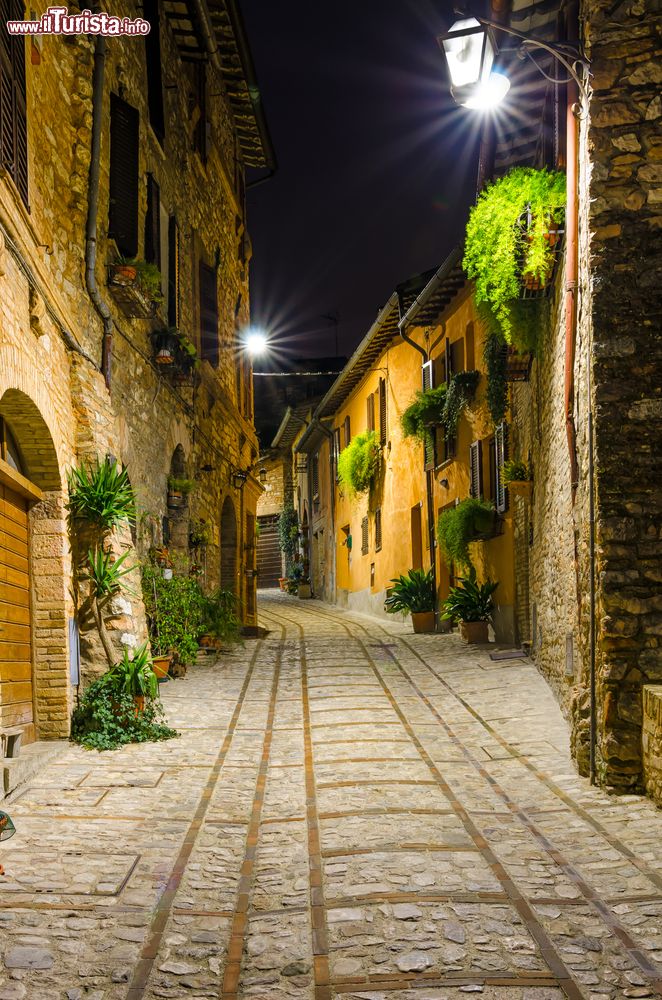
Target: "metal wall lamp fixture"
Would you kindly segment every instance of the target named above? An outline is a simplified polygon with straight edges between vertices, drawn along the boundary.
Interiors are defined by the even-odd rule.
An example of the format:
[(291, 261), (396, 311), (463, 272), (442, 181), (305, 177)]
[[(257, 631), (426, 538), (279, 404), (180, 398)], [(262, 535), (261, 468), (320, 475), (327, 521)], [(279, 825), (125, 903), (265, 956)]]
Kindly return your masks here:
[(239, 490), (243, 489), (248, 477), (248, 472), (244, 470), (238, 469), (234, 469), (232, 473), (232, 481), (234, 488)]
[[(510, 90), (510, 81), (504, 73), (493, 69), (497, 47), (493, 36), (497, 30), (521, 40), (517, 52), (521, 59), (529, 59), (544, 77), (554, 83), (563, 84), (573, 81), (578, 88), (579, 102), (572, 108), (576, 117), (584, 117), (588, 111), (590, 63), (578, 47), (563, 43), (550, 43), (522, 33), (499, 23), (473, 16), (455, 22), (448, 32), (437, 38), (446, 59), (451, 82), (451, 94), (458, 105), (477, 110), (487, 110), (499, 104)], [(558, 79), (549, 75), (530, 52), (537, 49), (550, 53), (563, 67), (569, 76), (564, 79)]]

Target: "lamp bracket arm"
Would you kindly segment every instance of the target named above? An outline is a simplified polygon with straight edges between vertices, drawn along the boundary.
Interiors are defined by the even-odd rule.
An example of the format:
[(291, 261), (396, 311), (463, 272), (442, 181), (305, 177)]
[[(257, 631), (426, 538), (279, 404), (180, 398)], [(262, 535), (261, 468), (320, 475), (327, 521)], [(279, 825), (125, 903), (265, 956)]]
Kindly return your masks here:
[(577, 86), (580, 98), (580, 108), (576, 111), (577, 117), (584, 117), (587, 113), (590, 94), (588, 80), (590, 73), (590, 63), (580, 48), (563, 43), (553, 45), (542, 40), (525, 34), (505, 25), (482, 18), (476, 17), (477, 21), (486, 27), (521, 39), (520, 51), (524, 53), (533, 63), (542, 75), (556, 83), (564, 83), (569, 81), (554, 80), (545, 73), (528, 50), (533, 49), (540, 49), (549, 53), (562, 65)]

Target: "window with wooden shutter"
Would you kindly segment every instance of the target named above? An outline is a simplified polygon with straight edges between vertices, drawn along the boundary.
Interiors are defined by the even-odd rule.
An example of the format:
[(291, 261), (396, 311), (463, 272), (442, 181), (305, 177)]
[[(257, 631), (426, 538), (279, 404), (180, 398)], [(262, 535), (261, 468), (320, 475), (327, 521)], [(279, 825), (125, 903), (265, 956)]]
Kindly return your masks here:
[(451, 370), (453, 374), (460, 372), (465, 370), (465, 351), (464, 338), (461, 338), (451, 343), (450, 347), (451, 359)]
[(0, 7), (0, 19), (2, 23), (0, 30), (0, 162), (12, 178), (24, 203), (28, 207), (28, 174), (25, 45), (24, 36), (10, 36), (6, 28), (6, 20), (22, 21), (24, 17), (24, 6), (20, 0), (2, 0)]
[(347, 414), (344, 421), (344, 447), (346, 447), (350, 444), (351, 440), (351, 429), (350, 418)]
[(111, 94), (110, 113), (110, 160), (109, 237), (114, 240), (121, 254), (128, 258), (136, 257), (138, 250), (139, 151), (139, 111), (114, 94)]
[(436, 357), (433, 362), (433, 386), (442, 386), (446, 381), (445, 361), (445, 357), (443, 354)]
[(219, 358), (218, 317), (217, 290), (217, 270), (201, 261), (199, 267), (200, 315), (201, 351), (201, 358), (210, 362), (212, 366), (217, 367)]
[(340, 428), (335, 428), (333, 432), (334, 436), (333, 440), (335, 476), (336, 482), (338, 482), (338, 460), (341, 450), (341, 432)]
[(448, 385), (449, 384), (453, 373), (452, 362), (452, 354), (450, 340), (446, 337), (445, 344), (445, 354), (444, 358), (445, 366), (445, 379)]
[(508, 492), (506, 488), (503, 484), (503, 466), (508, 457), (507, 446), (507, 426), (505, 422), (501, 422), (495, 429), (495, 434), (494, 438), (495, 446), (495, 508), (498, 513), (504, 513), (508, 508)]
[(313, 500), (318, 500), (319, 496), (319, 456), (315, 455), (312, 462), (311, 481), (312, 479), (312, 492)]
[(380, 378), (379, 383), (379, 441), (380, 445), (386, 445), (388, 436), (387, 417), (387, 386), (386, 379)]
[(179, 266), (180, 260), (179, 229), (175, 216), (170, 216), (168, 224), (168, 325), (175, 328), (179, 328), (180, 322), (180, 285)]
[(434, 469), (435, 465), (436, 452), (435, 445), (435, 437), (434, 432), (428, 430), (425, 435), (424, 442), (424, 467), (426, 471)]
[(434, 387), (434, 362), (428, 361), (422, 364), (422, 390), (425, 392)]
[(207, 86), (206, 65), (201, 62), (195, 65), (195, 90), (194, 99), (198, 116), (194, 131), (194, 149), (199, 155), (203, 163), (206, 162), (208, 150), (207, 135), (208, 126), (207, 117)]
[(366, 402), (367, 408), (367, 429), (370, 433), (375, 430), (375, 402), (374, 393), (370, 393), (367, 398)]
[(369, 548), (369, 521), (367, 516), (362, 519), (361, 526), (362, 549), (361, 550), (363, 555), (368, 554)]
[(144, 251), (145, 261), (155, 265), (160, 271), (161, 265), (161, 233), (160, 226), (161, 222), (160, 189), (152, 174), (147, 174), (147, 205), (145, 219), (145, 232)]
[(159, 142), (163, 146), (165, 135), (165, 124), (162, 75), (162, 63), (160, 37), (160, 22), (158, 0), (144, 0), (143, 9), (143, 16), (150, 24), (151, 30), (145, 37), (145, 47), (148, 105), (149, 123)]
[(470, 444), (470, 495), (475, 498), (480, 499), (483, 495), (482, 445), (479, 440)]
[(382, 547), (382, 512), (380, 507), (375, 512), (375, 551), (380, 551)]

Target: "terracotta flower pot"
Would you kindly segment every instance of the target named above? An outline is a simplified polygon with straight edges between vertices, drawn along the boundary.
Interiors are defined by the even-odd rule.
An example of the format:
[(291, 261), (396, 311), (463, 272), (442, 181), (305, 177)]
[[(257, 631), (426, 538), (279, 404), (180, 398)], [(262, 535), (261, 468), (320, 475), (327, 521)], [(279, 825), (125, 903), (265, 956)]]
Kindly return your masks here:
[(114, 284), (129, 286), (135, 284), (137, 277), (137, 268), (129, 264), (115, 264), (110, 266), (111, 279)]
[(435, 632), (435, 614), (433, 610), (428, 612), (411, 613), (411, 618), (414, 632), (418, 634)]
[(528, 481), (522, 480), (513, 480), (507, 484), (507, 488), (510, 493), (515, 496), (520, 496), (526, 499), (530, 498), (531, 494), (532, 494), (533, 482), (529, 480)]
[(136, 717), (143, 713), (145, 708), (145, 696), (134, 696), (134, 700), (135, 712)]
[(279, 586), (281, 591), (283, 592), (287, 592), (288, 578), (286, 577), (281, 577), (283, 578), (279, 578)]
[(463, 640), (470, 644), (484, 644), (488, 642), (488, 621), (482, 621), (470, 622), (460, 621), (460, 632)]
[(158, 679), (163, 679), (167, 677), (172, 659), (171, 655), (164, 655), (160, 656), (154, 656), (152, 659), (152, 665), (154, 673)]

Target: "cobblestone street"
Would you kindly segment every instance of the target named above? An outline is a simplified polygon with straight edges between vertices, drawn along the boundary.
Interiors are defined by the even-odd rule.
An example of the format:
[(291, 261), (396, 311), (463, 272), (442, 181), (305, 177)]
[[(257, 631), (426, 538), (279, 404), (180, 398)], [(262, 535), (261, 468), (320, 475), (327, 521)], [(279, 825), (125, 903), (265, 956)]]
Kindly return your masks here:
[(261, 621), (269, 633), (163, 687), (164, 703), (182, 738), (162, 744), (136, 745), (103, 756), (71, 746), (8, 804), (18, 834), (0, 849), (7, 875), (0, 882), (1, 1000), (139, 1000), (143, 998), (234, 997), (391, 1000), (455, 1000), (474, 993), (493, 1000), (542, 1000), (662, 996), (662, 813), (643, 797), (611, 798), (577, 776), (568, 756), (566, 726), (544, 681), (527, 660), (490, 661), (489, 654), (467, 649), (456, 636), (416, 636), (398, 620), (384, 623), (271, 593), (261, 595)]

